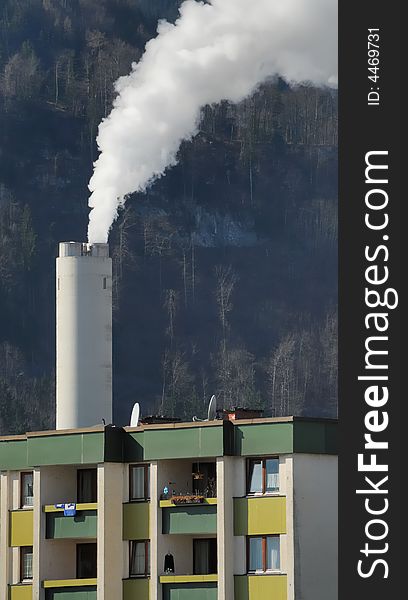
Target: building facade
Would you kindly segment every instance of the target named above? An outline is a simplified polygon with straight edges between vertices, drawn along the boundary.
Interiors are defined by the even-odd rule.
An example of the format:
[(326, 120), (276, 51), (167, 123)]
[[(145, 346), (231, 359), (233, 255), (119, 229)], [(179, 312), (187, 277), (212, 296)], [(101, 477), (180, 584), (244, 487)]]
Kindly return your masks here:
[(290, 418), (249, 419), (141, 425), (136, 428), (102, 427), (41, 432), (0, 439), (0, 600), (337, 600), (337, 489), (336, 422)]

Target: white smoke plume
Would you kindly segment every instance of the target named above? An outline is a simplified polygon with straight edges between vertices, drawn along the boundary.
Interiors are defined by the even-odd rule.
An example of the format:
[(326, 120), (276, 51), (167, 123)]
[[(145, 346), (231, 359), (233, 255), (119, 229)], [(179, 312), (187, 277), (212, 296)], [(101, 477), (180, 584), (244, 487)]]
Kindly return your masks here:
[(180, 15), (175, 24), (159, 21), (157, 37), (149, 41), (140, 62), (132, 64), (132, 72), (115, 83), (117, 94), (111, 114), (100, 123), (97, 141), (100, 152), (89, 187), (92, 193), (88, 202), (91, 208), (88, 235), (90, 243), (107, 241), (109, 230), (128, 194), (144, 190), (169, 167), (176, 164), (178, 150), (182, 141), (190, 139), (196, 134), (202, 106), (225, 100), (239, 102), (248, 96), (266, 79), (277, 74), (292, 82), (309, 81), (319, 85), (336, 85), (337, 78), (337, 0), (211, 0), (207, 3), (187, 0), (180, 6)]

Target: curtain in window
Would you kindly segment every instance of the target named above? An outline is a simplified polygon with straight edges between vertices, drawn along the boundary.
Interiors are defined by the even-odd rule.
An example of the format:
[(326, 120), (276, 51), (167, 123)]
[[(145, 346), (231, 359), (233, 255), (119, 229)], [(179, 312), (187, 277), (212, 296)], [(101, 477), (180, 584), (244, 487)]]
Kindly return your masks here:
[(249, 482), (249, 492), (251, 493), (262, 492), (262, 461), (250, 461)]
[(78, 480), (77, 503), (91, 503), (97, 501), (97, 474), (96, 469), (80, 469), (78, 472)]
[(22, 488), (22, 506), (33, 506), (33, 473), (23, 473), (21, 482)]
[(32, 579), (33, 575), (32, 573), (32, 569), (33, 555), (31, 547), (30, 549), (22, 549), (22, 576), (23, 580), (28, 579)]
[(145, 467), (133, 467), (131, 470), (131, 499), (145, 499), (144, 484), (144, 479)]
[(256, 538), (250, 538), (249, 543), (249, 570), (252, 571), (263, 570), (262, 549), (262, 537)]
[(209, 540), (194, 540), (194, 574), (209, 574), (210, 552), (210, 544)]
[(266, 566), (267, 570), (280, 570), (280, 540), (279, 536), (268, 536), (267, 541), (266, 555), (267, 562)]
[(131, 559), (130, 572), (131, 576), (140, 575), (145, 575), (145, 542), (132, 542), (131, 553)]
[(279, 491), (279, 459), (266, 459), (266, 492), (274, 492)]

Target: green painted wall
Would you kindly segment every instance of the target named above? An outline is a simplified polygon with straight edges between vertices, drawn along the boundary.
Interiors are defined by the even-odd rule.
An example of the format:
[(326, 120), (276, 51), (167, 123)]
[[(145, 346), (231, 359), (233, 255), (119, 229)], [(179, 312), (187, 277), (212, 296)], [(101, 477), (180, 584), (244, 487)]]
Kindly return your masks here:
[(302, 421), (296, 421), (294, 424), (294, 452), (303, 453), (332, 454), (337, 454), (338, 450), (338, 427), (336, 422)]
[(79, 511), (74, 517), (65, 516), (60, 512), (46, 514), (46, 539), (52, 539), (87, 538), (97, 538), (97, 511), (93, 510), (88, 511)]
[(197, 506), (180, 506), (172, 508), (162, 508), (162, 534), (217, 534), (217, 505), (199, 505)]
[(295, 420), (293, 422), (232, 424), (224, 421), (210, 426), (174, 427), (128, 432), (120, 428), (107, 428), (101, 431), (28, 437), (28, 439), (0, 440), (0, 470), (20, 470), (45, 465), (93, 464), (104, 462), (130, 462), (184, 458), (206, 458), (226, 455), (251, 456), (282, 454), (295, 452), (337, 454), (337, 423), (329, 421)]
[(222, 421), (219, 426), (196, 427), (176, 429), (171, 428), (159, 430), (145, 430), (144, 435), (144, 460), (171, 459), (189, 457), (214, 457), (223, 455), (224, 438)]
[(70, 464), (92, 464), (104, 461), (104, 432), (97, 432), (93, 433), (73, 434), (38, 437), (29, 437), (27, 441), (28, 447), (28, 461), (31, 466)]
[(140, 578), (131, 579), (123, 580), (123, 600), (149, 600), (149, 595), (150, 579)]
[(123, 505), (123, 540), (142, 540), (150, 538), (149, 529), (149, 519), (150, 503), (146, 502), (137, 502), (133, 503), (128, 503)]
[(234, 535), (256, 535), (279, 534), (286, 533), (286, 497), (265, 497), (263, 498), (246, 498), (234, 499)]
[(27, 440), (11, 440), (9, 441), (0, 441), (0, 470), (21, 470), (26, 469), (28, 465), (27, 452)]
[(124, 439), (124, 450), (125, 462), (136, 462), (144, 460), (144, 432), (130, 432), (125, 434)]
[(201, 583), (197, 584), (189, 583), (187, 584), (163, 584), (163, 600), (217, 600), (217, 583)]
[(235, 592), (234, 596), (235, 600), (287, 600), (287, 577), (284, 575), (258, 575), (256, 576), (234, 576), (234, 586)]
[(78, 587), (54, 589), (46, 589), (45, 600), (96, 600), (97, 596), (96, 586), (86, 586), (82, 587)]
[(293, 450), (293, 443), (292, 439), (293, 429), (293, 423), (269, 423), (265, 424), (257, 424), (235, 425), (235, 454), (245, 456), (291, 453)]

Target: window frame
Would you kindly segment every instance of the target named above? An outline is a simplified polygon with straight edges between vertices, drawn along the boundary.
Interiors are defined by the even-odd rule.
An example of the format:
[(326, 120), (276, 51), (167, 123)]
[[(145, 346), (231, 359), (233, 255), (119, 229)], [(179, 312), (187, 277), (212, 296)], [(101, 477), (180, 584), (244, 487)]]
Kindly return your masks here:
[[(145, 579), (150, 577), (149, 561), (150, 545), (150, 539), (138, 539), (134, 540), (129, 540), (129, 579)], [(133, 544), (137, 544), (139, 543), (144, 544), (145, 552), (145, 565), (143, 574), (132, 574), (131, 570), (132, 562), (132, 548)]]
[[(33, 509), (33, 505), (30, 505), (24, 504), (23, 499), (23, 494), (24, 490), (23, 481), (24, 476), (29, 475), (33, 476), (32, 477), (32, 484), (34, 487), (34, 472), (32, 471), (24, 471), (20, 472), (20, 508), (23, 509)], [(33, 499), (34, 497), (34, 488), (33, 490)]]
[(90, 577), (94, 579), (97, 575), (97, 542), (81, 542), (75, 544), (76, 560), (76, 579), (86, 579), (81, 572), (81, 570), (83, 567), (80, 559), (84, 558), (80, 556), (81, 550), (84, 547), (91, 547), (96, 552), (95, 559), (95, 564), (94, 562), (95, 569), (92, 571), (95, 573), (95, 577)]
[[(129, 503), (139, 502), (143, 502), (150, 501), (150, 491), (149, 487), (150, 475), (150, 463), (135, 463), (129, 465)], [(144, 496), (139, 498), (132, 498), (132, 470), (135, 468), (144, 468)]]
[[(251, 497), (268, 496), (280, 495), (280, 471), (278, 468), (279, 481), (279, 487), (277, 491), (267, 491), (266, 488), (267, 479), (266, 462), (269, 460), (278, 460), (278, 467), (280, 466), (279, 456), (265, 456), (263, 457), (249, 457), (246, 462), (246, 495)], [(260, 461), (262, 465), (262, 491), (256, 492), (250, 492), (250, 467), (251, 463), (256, 461)]]
[[(217, 544), (217, 540), (216, 536), (211, 538), (193, 538), (193, 575), (208, 575), (217, 574), (218, 559)], [(195, 572), (196, 561), (197, 547), (197, 542), (206, 541), (210, 541), (210, 539), (214, 545), (215, 543), (215, 572), (213, 573), (211, 572), (202, 574), (198, 573)]]
[[(19, 566), (20, 582), (31, 582), (33, 579), (33, 574), (32, 572), (31, 577), (23, 577), (23, 570), (24, 566), (23, 555), (24, 552), (29, 549), (31, 550), (32, 560), (33, 562), (33, 546), (22, 546), (20, 547), (19, 558)], [(33, 565), (31, 565), (31, 569), (33, 569)]]
[[(281, 536), (278, 534), (268, 534), (266, 535), (253, 535), (247, 536), (246, 545), (246, 571), (248, 575), (263, 575), (267, 574), (280, 573), (282, 572), (281, 565), (281, 558), (280, 551), (281, 547), (280, 540)], [(279, 538), (279, 569), (267, 569), (267, 538)], [(262, 570), (250, 570), (250, 539), (262, 539)]]
[[(91, 467), (87, 468), (77, 468), (76, 495), (78, 505), (79, 504), (84, 503), (97, 503), (98, 499), (98, 484), (97, 467)], [(94, 481), (92, 481), (92, 491), (96, 493), (93, 494), (94, 499), (92, 502), (88, 501), (84, 501), (84, 498), (80, 496), (82, 491), (81, 486), (81, 479), (84, 473), (92, 473), (92, 478), (94, 478)]]

